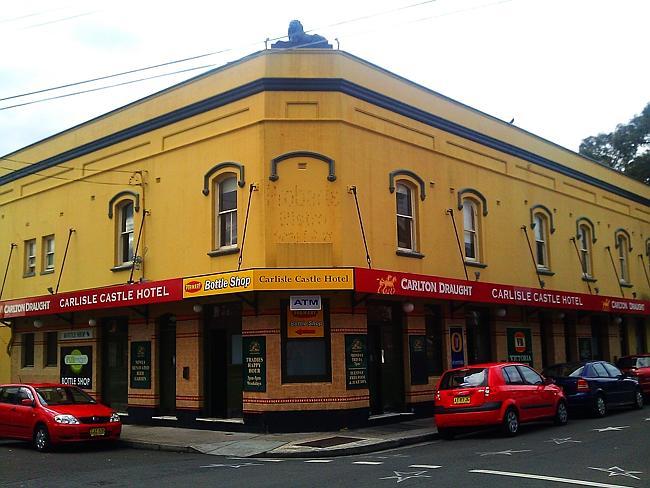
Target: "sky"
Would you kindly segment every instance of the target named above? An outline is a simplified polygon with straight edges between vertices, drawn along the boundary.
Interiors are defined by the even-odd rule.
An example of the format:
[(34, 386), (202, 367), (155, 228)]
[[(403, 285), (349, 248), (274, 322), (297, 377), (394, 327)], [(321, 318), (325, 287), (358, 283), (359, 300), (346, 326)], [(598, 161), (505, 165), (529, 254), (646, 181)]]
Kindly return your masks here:
[[(647, 24), (650, 14), (650, 0), (409, 0), (245, 1), (233, 2), (122, 0), (107, 1), (24, 0), (3, 5), (0, 15), (0, 156), (11, 152), (196, 75), (265, 48), (265, 40), (285, 36), (290, 19), (300, 19), (305, 30), (325, 36), (335, 46), (408, 79), (500, 119), (577, 152), (581, 139), (614, 129), (640, 112), (650, 100)], [(202, 57), (132, 74), (23, 97), (17, 95), (197, 56)], [(51, 100), (9, 108), (14, 105), (154, 76), (158, 78)]]

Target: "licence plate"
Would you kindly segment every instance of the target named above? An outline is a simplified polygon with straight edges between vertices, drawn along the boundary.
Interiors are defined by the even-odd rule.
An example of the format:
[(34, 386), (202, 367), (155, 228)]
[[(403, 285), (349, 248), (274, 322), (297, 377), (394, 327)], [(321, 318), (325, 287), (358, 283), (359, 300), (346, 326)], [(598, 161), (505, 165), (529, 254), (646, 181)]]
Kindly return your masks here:
[(91, 428), (89, 431), (90, 436), (94, 437), (97, 436), (104, 436), (106, 432), (104, 427), (98, 427), (96, 428)]
[(455, 404), (469, 404), (470, 402), (470, 397), (468, 396), (463, 396), (459, 397), (454, 397), (453, 402)]

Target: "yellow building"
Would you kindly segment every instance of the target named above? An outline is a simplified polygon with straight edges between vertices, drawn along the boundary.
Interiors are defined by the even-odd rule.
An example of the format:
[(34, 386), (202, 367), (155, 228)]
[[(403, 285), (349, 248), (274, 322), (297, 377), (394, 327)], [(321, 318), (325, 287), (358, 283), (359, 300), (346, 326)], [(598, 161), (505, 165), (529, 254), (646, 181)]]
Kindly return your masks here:
[[(232, 420), (259, 429), (311, 428), (364, 423), (374, 414), (431, 412), (435, 382), (445, 367), (482, 361), (521, 360), (540, 367), (567, 359), (599, 357), (610, 359), (648, 349), (650, 214), (648, 187), (534, 135), (429, 90), (342, 51), (292, 48), (262, 51), (121, 108), (8, 155), (12, 170), (0, 173), (0, 261), (10, 266), (0, 317), (13, 328), (12, 380), (77, 383), (127, 415), (130, 422), (233, 427)], [(85, 362), (82, 373), (71, 373), (68, 362)], [(9, 260), (10, 244), (18, 246)]]

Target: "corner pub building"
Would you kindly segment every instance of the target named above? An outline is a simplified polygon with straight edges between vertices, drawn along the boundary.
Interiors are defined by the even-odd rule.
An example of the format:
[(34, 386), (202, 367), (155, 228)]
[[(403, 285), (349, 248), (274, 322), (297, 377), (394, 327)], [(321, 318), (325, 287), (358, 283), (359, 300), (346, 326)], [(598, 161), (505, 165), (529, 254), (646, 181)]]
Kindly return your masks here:
[(124, 422), (214, 428), (276, 431), (325, 429), (366, 423), (382, 415), (431, 414), (436, 382), (444, 368), (486, 361), (519, 360), (538, 368), (567, 360), (615, 357), (648, 350), (650, 215), (649, 187), (532, 134), (434, 92), (331, 46), (322, 38), (300, 45), (307, 36), (294, 34), (289, 41), (225, 65), (9, 154), (0, 173), (0, 262), (7, 275), (0, 297), (0, 321), (11, 330), (11, 379), (15, 381), (60, 381), (76, 384), (124, 414)]

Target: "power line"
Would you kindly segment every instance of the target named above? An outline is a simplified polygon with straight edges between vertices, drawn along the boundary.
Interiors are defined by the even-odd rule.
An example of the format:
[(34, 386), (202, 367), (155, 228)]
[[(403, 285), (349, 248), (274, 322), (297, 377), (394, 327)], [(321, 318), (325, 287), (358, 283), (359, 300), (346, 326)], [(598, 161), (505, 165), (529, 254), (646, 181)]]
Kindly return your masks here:
[[(107, 172), (111, 172), (128, 173), (130, 174), (134, 172), (127, 170), (105, 169), (78, 168), (76, 167), (57, 165), (56, 167), (58, 168), (74, 170), (86, 171)], [(0, 157), (0, 160), (4, 160), (17, 163), (27, 165), (31, 165), (35, 163), (31, 162), (28, 162), (6, 157)]]
[[(109, 182), (93, 181), (80, 178), (68, 178), (52, 175), (47, 175), (40, 173), (31, 173), (30, 175), (40, 176), (44, 178), (59, 179), (57, 180), (80, 182), (85, 183), (106, 185), (119, 186), (130, 186), (130, 184)], [(11, 171), (15, 171), (16, 170), (11, 168), (0, 166), (0, 169)], [(134, 174), (134, 171), (129, 172)]]

